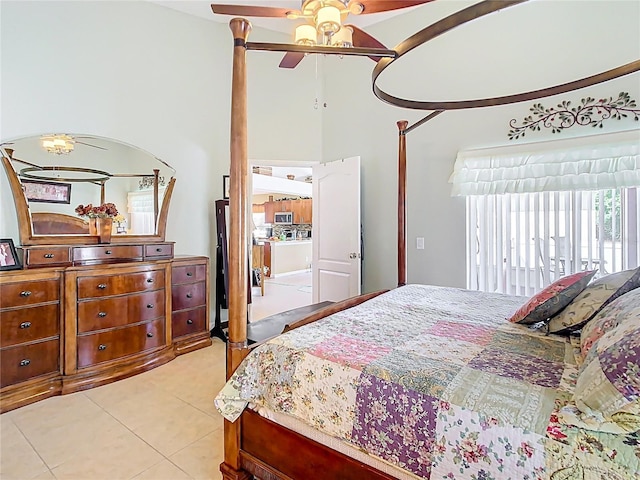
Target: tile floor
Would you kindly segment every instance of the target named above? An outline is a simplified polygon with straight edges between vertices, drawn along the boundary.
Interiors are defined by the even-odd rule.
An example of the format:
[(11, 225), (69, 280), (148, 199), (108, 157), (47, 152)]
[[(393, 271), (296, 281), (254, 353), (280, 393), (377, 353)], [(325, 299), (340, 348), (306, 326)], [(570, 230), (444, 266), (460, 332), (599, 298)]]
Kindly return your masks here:
[[(169, 480), (222, 478), (218, 468), (223, 458), (223, 420), (213, 406), (213, 398), (224, 383), (225, 369), (224, 361), (225, 344), (214, 337), (212, 346), (183, 355), (168, 363), (152, 370), (117, 382), (81, 392), (51, 398), (0, 415), (0, 476), (3, 480), (52, 479), (93, 480)], [(260, 296), (259, 289), (254, 289), (252, 316), (254, 321), (272, 314), (311, 303), (310, 273), (267, 280), (264, 297)]]

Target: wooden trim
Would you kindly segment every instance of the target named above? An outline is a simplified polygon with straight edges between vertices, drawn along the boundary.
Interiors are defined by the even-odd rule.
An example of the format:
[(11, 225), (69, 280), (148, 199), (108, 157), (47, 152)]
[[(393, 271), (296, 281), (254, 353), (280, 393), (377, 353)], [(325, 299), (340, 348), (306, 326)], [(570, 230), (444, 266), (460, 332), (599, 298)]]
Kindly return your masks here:
[(290, 324), (285, 325), (282, 334), (292, 330), (311, 323), (343, 310), (353, 307), (384, 293), (390, 290), (382, 290), (370, 293), (364, 294), (341, 301), (325, 307), (302, 319)]
[(397, 126), (399, 130), (398, 170), (398, 186), (397, 209), (398, 220), (397, 223), (397, 259), (398, 287), (406, 284), (407, 259), (406, 254), (406, 155), (406, 136), (405, 131), (408, 125), (408, 121), (402, 120), (397, 122)]

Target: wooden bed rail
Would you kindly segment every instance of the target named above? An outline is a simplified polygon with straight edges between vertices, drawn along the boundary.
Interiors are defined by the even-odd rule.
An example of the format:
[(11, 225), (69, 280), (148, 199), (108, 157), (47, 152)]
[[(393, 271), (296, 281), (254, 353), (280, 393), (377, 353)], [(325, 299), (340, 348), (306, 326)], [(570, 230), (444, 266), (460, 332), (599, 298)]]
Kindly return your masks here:
[(338, 302), (323, 308), (306, 317), (291, 324), (286, 324), (282, 332), (285, 333), (292, 330), (311, 323), (343, 310), (353, 307), (382, 294), (389, 291), (388, 289), (357, 296)]

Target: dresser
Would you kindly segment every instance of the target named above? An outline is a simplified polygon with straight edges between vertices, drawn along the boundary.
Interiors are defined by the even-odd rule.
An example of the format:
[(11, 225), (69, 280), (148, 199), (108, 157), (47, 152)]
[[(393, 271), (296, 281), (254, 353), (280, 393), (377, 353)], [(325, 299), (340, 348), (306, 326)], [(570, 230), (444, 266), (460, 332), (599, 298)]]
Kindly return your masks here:
[(179, 355), (212, 344), (209, 332), (209, 258), (190, 256), (173, 258), (173, 244), (136, 245), (128, 245), (77, 247), (54, 246), (27, 248), (25, 254), (32, 258), (26, 270), (0, 272), (0, 411), (4, 412), (50, 396), (80, 391), (128, 377), (166, 363)]
[(173, 259), (171, 270), (171, 315), (172, 341), (177, 354), (188, 352), (211, 343), (209, 328), (209, 316), (208, 299), (210, 295), (209, 280), (210, 274), (209, 261), (208, 257), (187, 257)]
[(1, 405), (10, 404), (14, 408), (61, 393), (62, 352), (61, 333), (62, 305), (63, 293), (61, 280), (63, 272), (57, 269), (47, 268), (32, 272), (17, 271), (3, 272), (0, 278), (0, 378)]

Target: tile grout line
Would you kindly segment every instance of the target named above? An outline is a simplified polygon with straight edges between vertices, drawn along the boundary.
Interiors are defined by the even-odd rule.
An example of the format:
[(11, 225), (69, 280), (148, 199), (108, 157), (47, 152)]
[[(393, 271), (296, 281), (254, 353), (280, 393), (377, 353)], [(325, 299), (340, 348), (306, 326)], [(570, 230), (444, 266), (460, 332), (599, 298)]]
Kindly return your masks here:
[(12, 418), (8, 418), (13, 424), (38, 457), (49, 472), (55, 478), (57, 478), (48, 464), (41, 455), (26, 435), (19, 426)]

